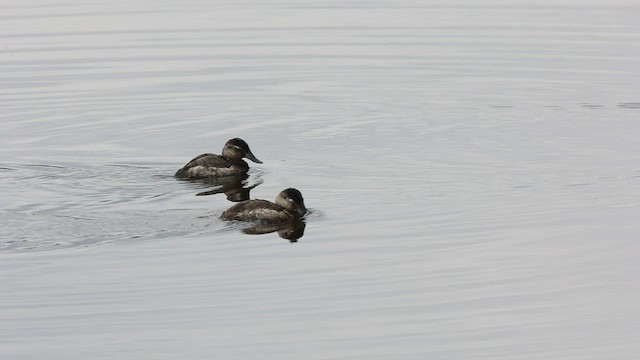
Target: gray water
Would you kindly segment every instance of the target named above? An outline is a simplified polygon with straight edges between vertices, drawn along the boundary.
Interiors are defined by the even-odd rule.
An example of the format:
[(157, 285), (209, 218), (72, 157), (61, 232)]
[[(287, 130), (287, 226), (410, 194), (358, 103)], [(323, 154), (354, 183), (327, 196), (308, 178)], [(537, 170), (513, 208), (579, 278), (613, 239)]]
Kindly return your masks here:
[[(0, 20), (0, 289), (0, 359), (637, 359), (640, 355), (639, 217), (640, 209), (640, 6), (636, 1), (328, 1), (230, 2), (208, 1), (103, 1), (2, 1)], [(226, 139), (243, 137), (263, 164), (255, 164), (242, 184), (253, 198), (273, 199), (284, 187), (300, 188), (311, 211), (302, 237), (293, 243), (275, 233), (246, 235), (240, 225), (218, 221), (218, 215), (232, 204), (223, 193), (197, 197), (196, 193), (220, 191), (215, 185), (175, 180), (171, 175), (193, 157), (204, 152), (219, 153)]]

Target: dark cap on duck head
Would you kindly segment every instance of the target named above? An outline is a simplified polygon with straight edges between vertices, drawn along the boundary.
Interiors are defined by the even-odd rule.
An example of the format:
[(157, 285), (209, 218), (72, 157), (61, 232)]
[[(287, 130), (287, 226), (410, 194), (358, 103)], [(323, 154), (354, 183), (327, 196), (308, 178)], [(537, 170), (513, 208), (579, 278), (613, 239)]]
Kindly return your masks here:
[(243, 140), (239, 138), (234, 138), (226, 142), (225, 147), (231, 147), (238, 150), (242, 153), (242, 157), (245, 157), (250, 160), (261, 165), (263, 163), (256, 157), (252, 153), (247, 143)]
[(294, 188), (287, 188), (278, 195), (283, 198), (289, 205), (284, 207), (291, 210), (295, 210), (300, 216), (304, 215), (307, 211), (306, 207), (304, 203), (304, 200), (300, 191)]

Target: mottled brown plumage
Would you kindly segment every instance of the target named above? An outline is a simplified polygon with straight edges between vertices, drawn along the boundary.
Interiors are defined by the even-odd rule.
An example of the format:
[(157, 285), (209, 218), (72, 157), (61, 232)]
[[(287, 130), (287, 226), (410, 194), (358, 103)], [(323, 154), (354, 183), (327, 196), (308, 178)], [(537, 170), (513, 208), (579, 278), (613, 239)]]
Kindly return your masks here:
[(241, 202), (228, 209), (221, 215), (221, 219), (226, 220), (251, 221), (259, 221), (265, 223), (279, 223), (293, 220), (302, 217), (307, 211), (301, 194), (297, 189), (290, 188), (281, 192), (276, 198), (275, 203), (265, 200), (249, 200)]
[(209, 153), (199, 155), (186, 164), (185, 166), (176, 172), (175, 176), (181, 178), (194, 179), (212, 177), (235, 176), (246, 173), (249, 168), (248, 164), (241, 159), (245, 157), (257, 163), (262, 163), (251, 152), (246, 142), (239, 138), (235, 138), (228, 141), (225, 145), (222, 151), (222, 155), (218, 155)]

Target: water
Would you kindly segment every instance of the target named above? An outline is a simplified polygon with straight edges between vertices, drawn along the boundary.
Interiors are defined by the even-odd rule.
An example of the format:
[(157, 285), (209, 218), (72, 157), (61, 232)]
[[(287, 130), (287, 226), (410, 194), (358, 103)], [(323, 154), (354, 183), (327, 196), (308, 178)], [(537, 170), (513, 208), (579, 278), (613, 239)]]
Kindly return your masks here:
[[(640, 212), (640, 121), (640, 6), (632, 1), (408, 2), (176, 2), (53, 2), (44, 0), (2, 4), (0, 72), (0, 193), (0, 357), (9, 359), (110, 358), (425, 359), (479, 358), (496, 359), (633, 359), (640, 355), (637, 219)], [(276, 234), (248, 235), (216, 218), (232, 204), (224, 194), (195, 195), (220, 189), (210, 184), (179, 181), (170, 176), (196, 154), (219, 151), (226, 140), (238, 136), (244, 138), (264, 164), (254, 166), (242, 184), (254, 198), (273, 199), (282, 188), (299, 187), (311, 212), (301, 237), (294, 244)]]

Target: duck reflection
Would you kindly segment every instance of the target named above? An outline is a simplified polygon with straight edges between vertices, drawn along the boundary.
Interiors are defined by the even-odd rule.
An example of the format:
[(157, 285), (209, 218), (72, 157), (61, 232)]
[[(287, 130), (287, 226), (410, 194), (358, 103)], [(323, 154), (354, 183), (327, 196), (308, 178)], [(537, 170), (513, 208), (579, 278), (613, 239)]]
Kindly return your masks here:
[(292, 243), (297, 242), (304, 234), (306, 223), (300, 219), (295, 219), (286, 223), (274, 224), (266, 224), (256, 225), (242, 230), (244, 233), (252, 235), (265, 234), (275, 232), (282, 238), (288, 240)]
[(216, 178), (192, 180), (189, 181), (201, 183), (206, 186), (213, 186), (213, 189), (197, 193), (196, 196), (206, 196), (224, 193), (229, 201), (234, 202), (241, 202), (250, 198), (250, 191), (262, 183), (262, 179), (249, 186), (247, 181), (248, 175), (239, 177), (232, 177)]

